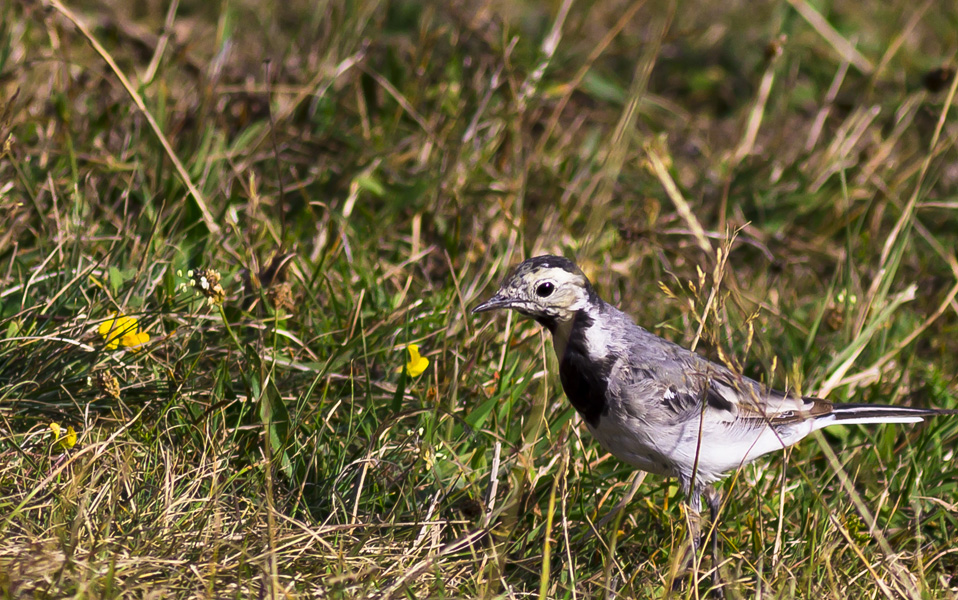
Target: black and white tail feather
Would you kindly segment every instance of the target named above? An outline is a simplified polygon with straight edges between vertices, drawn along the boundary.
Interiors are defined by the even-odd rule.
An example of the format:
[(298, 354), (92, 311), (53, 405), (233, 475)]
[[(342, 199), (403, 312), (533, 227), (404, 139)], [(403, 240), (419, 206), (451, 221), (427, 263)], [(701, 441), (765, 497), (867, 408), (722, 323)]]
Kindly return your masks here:
[(840, 403), (833, 405), (831, 414), (821, 417), (815, 421), (818, 429), (832, 425), (895, 423), (919, 423), (930, 417), (944, 415), (954, 415), (958, 414), (956, 410), (921, 408), (854, 403)]

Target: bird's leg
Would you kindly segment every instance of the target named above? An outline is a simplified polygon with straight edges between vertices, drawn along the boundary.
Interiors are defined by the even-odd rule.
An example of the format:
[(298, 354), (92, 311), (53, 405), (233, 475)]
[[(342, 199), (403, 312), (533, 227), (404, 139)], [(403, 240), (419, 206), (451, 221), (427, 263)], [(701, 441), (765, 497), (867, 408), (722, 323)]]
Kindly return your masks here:
[[(702, 547), (701, 527), (702, 521), (700, 507), (698, 506), (691, 506), (692, 510), (688, 514), (690, 534), (690, 564), (691, 570), (690, 577), (693, 585), (697, 588), (699, 584), (700, 576), (701, 559), (699, 553), (700, 548)], [(694, 505), (700, 504), (699, 502), (695, 502)], [(696, 500), (700, 497), (696, 494)]]
[(678, 572), (685, 574), (673, 580), (673, 591), (680, 589), (684, 580), (690, 578), (694, 586), (698, 586), (698, 551), (701, 546), (701, 495), (698, 491), (694, 490), (689, 493), (688, 509), (686, 515), (689, 532), (689, 543)]
[(693, 553), (697, 553), (702, 546), (702, 519), (700, 511), (690, 505), (690, 510), (687, 516), (690, 535), (690, 542)]
[(718, 532), (718, 526), (719, 516), (722, 500), (722, 493), (710, 485), (704, 489), (704, 495), (710, 510), (710, 524), (709, 537), (711, 538), (713, 563), (712, 570), (712, 581), (715, 594), (719, 597), (723, 596), (721, 585), (721, 578), (719, 570), (720, 562)]
[[(698, 552), (703, 546), (703, 541), (707, 542), (711, 537), (713, 563), (712, 568), (712, 596), (719, 598), (724, 597), (719, 569), (720, 564), (717, 528), (722, 496), (720, 492), (716, 490), (710, 485), (700, 490), (692, 490), (689, 496), (689, 510), (687, 514), (690, 537), (688, 553), (682, 562), (682, 571), (688, 570), (687, 576), (691, 581), (692, 585), (697, 587), (699, 582), (699, 569), (700, 565)], [(706, 540), (702, 540), (702, 533), (701, 500), (703, 496), (709, 507), (711, 518)], [(673, 584), (673, 592), (681, 587), (682, 580), (686, 577), (676, 578)]]
[(701, 493), (694, 488), (689, 495), (689, 511), (687, 515), (691, 542), (693, 550), (697, 551), (701, 545)]

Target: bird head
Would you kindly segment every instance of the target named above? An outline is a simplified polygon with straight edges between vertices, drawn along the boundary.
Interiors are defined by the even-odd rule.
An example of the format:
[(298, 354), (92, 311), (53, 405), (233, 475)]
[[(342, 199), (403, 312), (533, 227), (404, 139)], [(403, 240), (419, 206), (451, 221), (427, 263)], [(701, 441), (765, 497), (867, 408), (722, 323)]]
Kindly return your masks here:
[(588, 306), (595, 294), (588, 279), (572, 261), (561, 256), (545, 255), (528, 259), (519, 264), (504, 281), (496, 294), (473, 309), (474, 313), (500, 309), (513, 309), (526, 316), (531, 317), (552, 330), (557, 323), (573, 320), (577, 311)]

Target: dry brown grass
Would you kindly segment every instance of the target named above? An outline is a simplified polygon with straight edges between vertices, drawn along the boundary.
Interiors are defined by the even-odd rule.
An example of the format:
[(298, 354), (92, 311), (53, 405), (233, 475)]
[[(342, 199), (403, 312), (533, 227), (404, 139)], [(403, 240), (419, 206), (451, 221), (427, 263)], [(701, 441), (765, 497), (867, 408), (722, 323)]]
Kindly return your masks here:
[[(0, 435), (0, 596), (14, 598), (89, 597), (569, 598), (665, 596), (684, 544), (685, 524), (674, 482), (647, 477), (627, 509), (610, 526), (591, 528), (627, 491), (630, 472), (584, 436), (558, 385), (548, 339), (527, 322), (473, 319), (467, 310), (521, 258), (546, 251), (577, 257), (604, 296), (655, 332), (736, 364), (751, 376), (839, 399), (955, 407), (958, 321), (958, 181), (953, 73), (957, 12), (938, 3), (810, 4), (611, 2), (558, 4), (363, 2), (68, 4), (55, 0), (0, 4)], [(955, 421), (940, 420), (920, 428), (842, 428), (734, 476), (722, 514), (730, 597), (957, 598)], [(137, 316), (152, 340), (142, 351), (105, 349), (96, 327), (116, 311)], [(227, 300), (219, 307), (185, 284), (189, 269), (219, 269)], [(418, 343), (431, 366), (416, 379), (399, 375), (408, 343)], [(50, 436), (49, 422), (75, 426), (80, 441), (63, 451)], [(94, 384), (103, 373), (118, 378), (119, 400)], [(707, 593), (705, 582), (678, 594), (689, 599)]]

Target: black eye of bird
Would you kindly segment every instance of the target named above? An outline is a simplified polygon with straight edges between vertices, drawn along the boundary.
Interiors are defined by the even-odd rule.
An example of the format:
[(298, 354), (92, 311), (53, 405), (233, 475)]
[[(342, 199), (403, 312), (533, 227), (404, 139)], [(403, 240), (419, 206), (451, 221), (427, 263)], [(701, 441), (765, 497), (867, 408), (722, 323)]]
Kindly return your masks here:
[(536, 287), (536, 292), (539, 297), (547, 297), (553, 293), (554, 289), (554, 284), (551, 282), (543, 282)]

